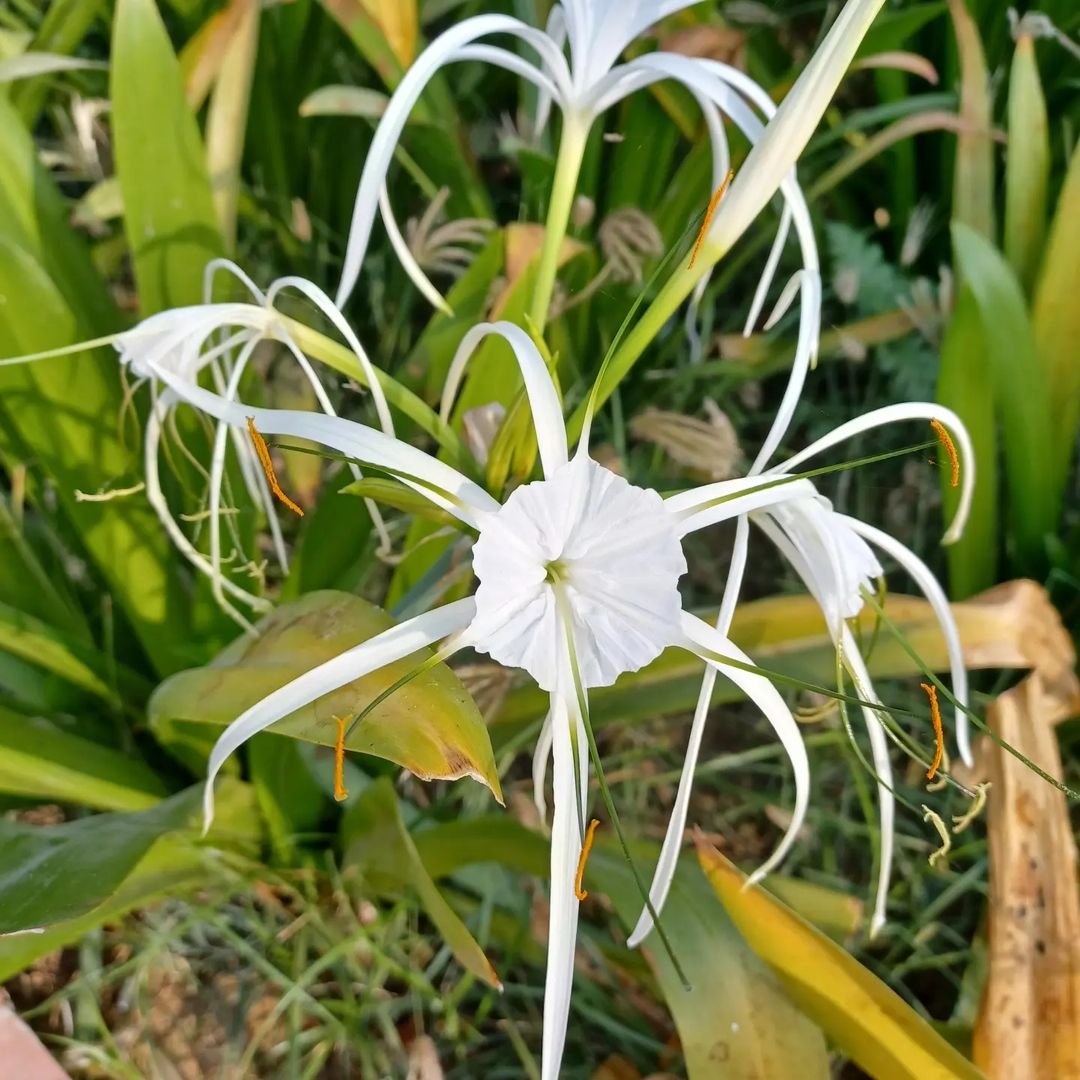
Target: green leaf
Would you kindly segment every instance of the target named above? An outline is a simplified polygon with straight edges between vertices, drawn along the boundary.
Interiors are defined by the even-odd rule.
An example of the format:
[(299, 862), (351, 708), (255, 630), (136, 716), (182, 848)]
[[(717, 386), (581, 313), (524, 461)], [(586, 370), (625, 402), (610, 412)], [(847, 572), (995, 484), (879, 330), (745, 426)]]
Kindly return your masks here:
[(376, 120), (383, 115), (389, 100), (386, 94), (370, 88), (345, 85), (328, 85), (315, 90), (304, 99), (299, 108), (299, 113), (301, 117), (322, 116), (355, 116)]
[(1042, 268), (1035, 292), (1032, 315), (1037, 346), (1048, 373), (1052, 411), (1049, 425), (1054, 443), (1056, 487), (1059, 492), (1064, 490), (1075, 447), (1077, 430), (1080, 423), (1080, 362), (1077, 351), (1080, 340), (1080, 305), (1076, 301), (1076, 285), (1080, 278), (1080, 186), (1080, 148), (1079, 144), (1073, 152), (1052, 223)]
[(191, 826), (200, 810), (201, 786), (194, 786), (142, 812), (95, 815), (53, 826), (36, 826), (0, 820), (0, 934), (27, 933), (81, 916), (111, 896), (161, 835)]
[[(21, 458), (41, 470), (55, 486), (56, 497), (87, 551), (97, 565), (159, 671), (174, 670), (177, 663), (176, 643), (188, 637), (189, 604), (174, 569), (177, 558), (143, 495), (106, 502), (80, 501), (75, 494), (131, 485), (141, 474), (141, 464), (119, 437), (118, 422), (123, 396), (115, 357), (108, 352), (99, 351), (0, 369), (0, 416)], [(27, 253), (0, 238), (0, 355), (11, 356), (62, 346), (78, 340), (81, 335), (74, 315), (38, 262)]]
[(869, 1075), (899, 1080), (977, 1080), (983, 1075), (884, 983), (864, 968), (850, 955), (761, 888), (745, 888), (745, 878), (725, 857), (699, 838), (698, 853), (701, 866), (736, 927), (755, 952), (775, 970), (790, 995), (848, 1056)]
[(118, 174), (123, 195), (125, 230), (133, 258), (141, 312), (144, 316), (167, 309), (201, 301), (203, 269), (208, 261), (224, 252), (214, 208), (204, 151), (197, 126), (186, 102), (179, 64), (153, 0), (118, 0), (113, 25), (111, 94), (112, 100), (112, 125)]
[[(698, 867), (686, 861), (676, 873), (661, 921), (692, 989), (687, 992), (666, 953), (652, 937), (642, 946), (673, 1015), (690, 1080), (712, 1080), (720, 1074), (731, 1080), (756, 1080), (761, 1077), (829, 1078), (829, 1057), (821, 1030), (797, 1008), (769, 968), (757, 958), (717, 904)], [(628, 865), (614, 850), (597, 849), (589, 859), (586, 881), (595, 883), (611, 899), (622, 923), (629, 929), (637, 922), (642, 900)]]
[(80, 804), (102, 810), (143, 810), (159, 802), (167, 792), (153, 770), (136, 758), (60, 730), (46, 720), (21, 716), (0, 707), (0, 792), (45, 800)]
[(0, 62), (0, 84), (40, 75), (77, 70), (102, 70), (108, 66), (102, 62), (60, 55), (36, 52), (27, 52)]
[(442, 525), (453, 525), (456, 519), (447, 512), (434, 505), (425, 497), (403, 483), (393, 480), (376, 477), (364, 477), (348, 484), (340, 490), (340, 494), (369, 498), (380, 504), (394, 508), (415, 516), (419, 516)]
[[(999, 531), (999, 464), (993, 386), (986, 373), (986, 350), (979, 308), (969, 286), (962, 285), (941, 345), (940, 364), (936, 397), (940, 403), (952, 409), (963, 421), (972, 439), (976, 468), (975, 490), (969, 519), (962, 537), (947, 549), (950, 592), (955, 599), (965, 599), (993, 585), (998, 579), (998, 560), (1001, 549)], [(951, 487), (950, 477), (943, 472), (941, 485), (944, 512), (948, 519), (959, 505), (959, 491)]]
[(501, 989), (501, 983), (479, 944), (439, 891), (425, 867), (402, 820), (392, 782), (384, 777), (372, 784), (350, 807), (343, 828), (346, 866), (359, 870), (365, 886), (383, 894), (394, 895), (406, 887), (415, 892), (422, 906), (461, 965), (488, 985)]
[(270, 840), (277, 860), (284, 865), (291, 865), (296, 857), (296, 845), (302, 834), (310, 834), (317, 828), (328, 798), (314, 778), (300, 744), (292, 740), (276, 738), (271, 735), (258, 735), (250, 741), (248, 753), (250, 779), (269, 833)]
[(1045, 560), (1044, 536), (1055, 532), (1060, 508), (1054, 489), (1053, 436), (1046, 419), (1051, 415), (1050, 389), (1045, 366), (1036, 347), (1032, 326), (1019, 282), (998, 250), (974, 229), (955, 221), (951, 230), (958, 269), (973, 294), (982, 320), (986, 370), (992, 383), (1003, 436), (1002, 441), (1011, 512), (1010, 523), (1017, 550), (1017, 562), (1022, 572), (1038, 577)]
[[(156, 690), (149, 707), (151, 726), (170, 721), (189, 721), (204, 725), (226, 725), (263, 697), (303, 673), (393, 626), (395, 621), (381, 609), (355, 596), (323, 590), (279, 607), (260, 622), (258, 638), (242, 637), (229, 646), (208, 666), (174, 675)], [(362, 720), (346, 738), (346, 749), (390, 760), (424, 779), (455, 779), (470, 775), (488, 785), (501, 800), (498, 777), (484, 721), (462, 684), (448, 667), (439, 665), (408, 682)], [(333, 716), (352, 717), (431, 654), (430, 650), (423, 650), (322, 697), (274, 726), (276, 733), (327, 746), (335, 746), (337, 729)]]
[[(129, 874), (115, 883), (115, 889), (93, 906), (49, 927), (42, 933), (24, 933), (0, 939), (0, 982), (28, 967), (36, 959), (74, 942), (89, 931), (136, 908), (144, 907), (160, 897), (174, 897), (185, 891), (205, 887), (218, 860), (204, 841), (201, 845), (178, 831), (157, 839)], [(219, 783), (217, 793), (218, 818), (208, 837), (208, 843), (253, 856), (258, 846), (258, 815), (250, 787), (234, 781)], [(121, 818), (121, 814), (83, 819), (82, 823), (90, 834), (87, 850), (97, 853), (103, 869), (109, 869), (111, 853), (100, 845), (90, 826), (95, 822), (109, 823)], [(192, 789), (171, 801), (189, 799), (188, 819), (192, 818), (199, 791)], [(72, 884), (72, 878), (59, 878), (58, 892)], [(71, 865), (82, 867), (86, 861), (80, 858)], [(129, 820), (143, 815), (123, 815)], [(36, 832), (51, 832), (37, 827)]]
[[(56, 674), (90, 694), (110, 702), (119, 703), (118, 691), (102, 677), (109, 667), (108, 658), (79, 642), (70, 639), (43, 622), (0, 602), (0, 650), (10, 653)], [(124, 677), (129, 689), (136, 693), (140, 682), (136, 677), (127, 672)]]
[[(80, 337), (94, 337), (116, 329), (117, 314), (104, 283), (94, 269), (87, 245), (69, 226), (69, 210), (49, 175), (39, 163), (35, 145), (18, 114), (0, 94), (0, 239), (20, 248), (39, 263), (77, 319)], [(5, 320), (20, 313), (9, 308), (3, 312)], [(42, 338), (50, 337), (46, 328), (36, 334)]]
[(1008, 142), (1006, 162), (1006, 191), (1004, 247), (1007, 258), (1025, 290), (1030, 293), (1040, 264), (1046, 230), (1047, 192), (1050, 161), (1050, 149), (1046, 106), (1035, 56), (1034, 42), (1029, 34), (1022, 34), (1017, 38), (1010, 77), (1008, 103)]
[(978, 28), (969, 11), (965, 0), (948, 0), (957, 41), (961, 69), (960, 112), (969, 129), (958, 134), (952, 209), (953, 221), (964, 223), (991, 241), (996, 234), (993, 145), (990, 135), (993, 119), (989, 77), (984, 50)]

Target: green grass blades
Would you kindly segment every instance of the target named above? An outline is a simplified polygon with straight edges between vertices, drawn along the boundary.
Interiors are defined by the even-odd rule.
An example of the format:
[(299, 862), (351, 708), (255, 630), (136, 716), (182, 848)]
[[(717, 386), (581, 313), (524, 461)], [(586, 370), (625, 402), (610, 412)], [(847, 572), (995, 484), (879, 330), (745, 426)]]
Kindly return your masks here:
[(224, 247), (212, 196), (204, 149), (196, 123), (185, 99), (179, 64), (153, 0), (119, 0), (113, 25), (111, 93), (116, 162), (123, 195), (125, 231), (132, 254), (142, 315), (197, 302), (201, 299), (203, 269), (209, 260), (222, 254)]
[[(188, 605), (175, 570), (176, 557), (143, 496), (137, 494), (109, 502), (80, 501), (77, 494), (133, 485), (140, 479), (141, 466), (132, 449), (121, 443), (118, 428), (122, 394), (116, 362), (109, 353), (97, 352), (0, 369), (0, 415), (19, 460), (33, 463), (52, 482), (65, 516), (77, 531), (82, 546), (94, 562), (160, 673), (176, 670), (176, 644), (189, 638)], [(38, 262), (26, 252), (0, 239), (0, 296), (5, 297), (4, 318), (0, 325), (0, 354), (10, 356), (68, 344), (85, 336), (80, 324)]]
[(386, 777), (374, 782), (351, 806), (342, 826), (346, 874), (358, 877), (363, 886), (386, 895), (395, 895), (407, 888), (415, 892), (423, 909), (430, 918), (462, 967), (490, 986), (501, 989), (501, 982), (479, 944), (439, 891), (424, 865), (402, 820), (392, 782)]
[(944, 1039), (902, 999), (842, 949), (761, 888), (745, 888), (745, 877), (706, 841), (698, 840), (698, 855), (701, 866), (732, 921), (753, 950), (776, 971), (788, 992), (808, 1015), (818, 1022), (835, 1044), (871, 1076), (900, 1080), (977, 1080), (982, 1074)]
[[(389, 628), (394, 622), (382, 609), (350, 594), (322, 590), (280, 607), (261, 622), (259, 639), (239, 638), (206, 667), (180, 673), (165, 682), (155, 693), (149, 707), (151, 726), (173, 726), (180, 721), (216, 726), (228, 724), (255, 702), (304, 672)], [(455, 779), (472, 774), (502, 798), (489, 738), (479, 711), (458, 679), (445, 665), (439, 665), (404, 685), (352, 730), (345, 741), (346, 749), (391, 761), (425, 779)], [(337, 727), (334, 717), (352, 717), (431, 654), (426, 650), (345, 685), (275, 725), (274, 732), (330, 747), (336, 746)]]
[(1045, 418), (1051, 415), (1051, 400), (1046, 365), (1038, 351), (1021, 287), (1005, 259), (990, 242), (966, 225), (954, 222), (952, 230), (954, 249), (960, 274), (971, 291), (980, 314), (985, 352), (984, 376), (991, 382), (1000, 423), (1010, 509), (1010, 529), (1015, 547), (1014, 562), (1022, 573), (1038, 577), (1045, 565), (1045, 537), (1055, 529), (1061, 507), (1054, 488), (1053, 434)]

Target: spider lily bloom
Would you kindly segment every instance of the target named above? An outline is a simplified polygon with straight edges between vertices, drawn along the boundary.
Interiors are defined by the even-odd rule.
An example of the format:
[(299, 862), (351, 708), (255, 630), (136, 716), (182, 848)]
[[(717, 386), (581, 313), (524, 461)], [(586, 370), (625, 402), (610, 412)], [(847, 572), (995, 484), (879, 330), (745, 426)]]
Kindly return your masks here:
[(554, 760), (549, 956), (544, 1009), (543, 1078), (557, 1077), (567, 1025), (578, 912), (575, 871), (582, 852), (589, 771), (588, 693), (646, 665), (671, 646), (687, 648), (735, 683), (761, 710), (780, 739), (792, 763), (797, 786), (791, 824), (775, 853), (755, 875), (757, 880), (775, 866), (795, 841), (808, 804), (808, 760), (797, 725), (778, 691), (724, 635), (682, 609), (677, 583), (687, 568), (680, 541), (689, 533), (737, 515), (814, 497), (813, 485), (797, 477), (765, 482), (755, 477), (715, 484), (666, 500), (654, 491), (637, 487), (589, 458), (586, 435), (571, 458), (558, 393), (540, 352), (525, 332), (510, 323), (480, 324), (467, 333), (451, 366), (444, 408), (448, 408), (471, 355), (483, 339), (495, 333), (507, 341), (519, 366), (531, 408), (543, 478), (518, 488), (501, 504), (477, 484), (443, 462), (367, 426), (331, 416), (249, 407), (212, 393), (162, 367), (154, 373), (174, 394), (212, 417), (240, 428), (251, 418), (262, 433), (310, 439), (399, 479), (476, 533), (472, 565), (479, 584), (475, 594), (413, 618), (312, 669), (248, 709), (223, 732), (210, 757), (205, 807), (207, 822), (213, 814), (213, 782), (224, 761), (250, 737), (342, 685), (429, 646), (442, 643), (429, 664), (470, 646), (505, 665), (525, 669), (550, 697), (549, 730)]
[[(262, 508), (269, 524), (275, 555), (284, 572), (288, 570), (288, 555), (273, 503), (273, 496), (256, 450), (247, 434), (220, 422), (215, 430), (209, 471), (205, 471), (189, 451), (184, 454), (205, 475), (208, 488), (209, 558), (197, 548), (181, 527), (166, 500), (158, 467), (163, 437), (172, 424), (173, 408), (183, 399), (160, 377), (168, 371), (172, 384), (195, 383), (207, 368), (217, 389), (226, 399), (236, 399), (240, 382), (260, 342), (273, 340), (285, 346), (295, 359), (324, 413), (334, 415), (333, 405), (306, 355), (300, 350), (274, 305), (283, 290), (297, 291), (313, 302), (337, 327), (366, 374), (382, 428), (393, 435), (392, 417), (375, 371), (354, 332), (325, 293), (309, 281), (294, 277), (281, 278), (264, 293), (235, 263), (215, 259), (205, 268), (203, 304), (158, 312), (121, 334), (0, 363), (26, 363), (110, 343), (117, 350), (122, 368), (136, 375), (137, 386), (149, 381), (153, 398), (143, 438), (144, 476), (147, 498), (174, 545), (196, 569), (210, 578), (214, 595), (222, 609), (247, 631), (253, 628), (247, 617), (234, 605), (235, 601), (258, 613), (270, 608), (269, 601), (243, 588), (223, 573), (221, 522), (225, 518), (238, 552), (243, 544), (229, 514), (221, 507), (229, 433), (244, 482), (253, 503)], [(213, 303), (214, 274), (223, 270), (233, 275), (249, 293), (253, 302)], [(377, 508), (369, 502), (369, 509), (386, 545), (385, 531)]]
[[(508, 15), (488, 14), (465, 19), (436, 38), (412, 65), (393, 94), (372, 140), (359, 185), (337, 302), (343, 306), (355, 286), (378, 208), (397, 254), (414, 282), (432, 303), (446, 310), (445, 302), (401, 243), (385, 191), (386, 175), (409, 114), (433, 75), (444, 65), (461, 61), (479, 61), (507, 69), (534, 84), (541, 91), (537, 127), (544, 127), (552, 101), (562, 112), (562, 130), (543, 246), (530, 314), (538, 326), (544, 326), (552, 297), (560, 247), (567, 230), (588, 135), (596, 118), (627, 96), (655, 82), (670, 78), (683, 84), (702, 108), (712, 147), (714, 191), (728, 173), (730, 158), (723, 117), (729, 117), (754, 144), (763, 130), (755, 108), (768, 119), (776, 110), (765, 91), (740, 71), (725, 64), (657, 51), (619, 65), (619, 56), (632, 41), (655, 22), (701, 0), (564, 0), (553, 8), (546, 33)], [(806, 271), (818, 271), (810, 218), (790, 167), (780, 189), (788, 205), (755, 309), (759, 309), (792, 219), (797, 223)], [(537, 55), (534, 61), (483, 40), (496, 35), (515, 37)]]
[[(964, 763), (972, 764), (966, 709), (968, 686), (958, 629), (945, 593), (926, 564), (900, 542), (875, 527), (835, 511), (828, 500), (815, 493), (756, 510), (738, 518), (731, 564), (718, 616), (717, 631), (728, 633), (746, 569), (750, 522), (756, 523), (784, 556), (821, 607), (839, 659), (857, 690), (870, 740), (879, 794), (881, 841), (880, 864), (871, 929), (872, 936), (885, 923), (887, 894), (891, 871), (895, 802), (886, 734), (875, 706), (881, 706), (848, 620), (859, 615), (876, 580), (884, 575), (873, 548), (895, 560), (925, 595), (938, 619), (947, 648), (954, 694), (958, 704), (955, 715), (957, 745)], [(912, 420), (929, 421), (947, 431), (958, 445), (963, 486), (957, 511), (942, 542), (952, 543), (961, 536), (974, 492), (975, 470), (973, 446), (961, 420), (952, 411), (933, 403), (905, 403), (884, 407), (844, 424), (779, 465), (768, 467), (768, 462), (786, 432), (806, 371), (794, 370), (783, 405), (749, 474), (761, 479), (790, 473), (812, 458), (842, 442), (881, 425)], [(661, 911), (673, 879), (687, 821), (691, 788), (711, 701), (715, 672), (707, 669), (693, 719), (677, 795), (649, 894), (654, 912)], [(632, 947), (641, 943), (653, 928), (653, 916), (646, 907), (628, 941)], [(696, 492), (678, 498), (698, 499)]]

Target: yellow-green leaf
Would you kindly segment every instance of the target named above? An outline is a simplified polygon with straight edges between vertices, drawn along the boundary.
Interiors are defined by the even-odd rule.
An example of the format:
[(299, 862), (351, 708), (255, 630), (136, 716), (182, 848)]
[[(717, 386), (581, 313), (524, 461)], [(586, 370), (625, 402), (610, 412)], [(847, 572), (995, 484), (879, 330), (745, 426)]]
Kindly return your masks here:
[(760, 887), (746, 888), (744, 874), (700, 837), (697, 842), (700, 865), (737, 928), (755, 952), (773, 968), (789, 993), (851, 1059), (871, 1076), (898, 1080), (976, 1080), (983, 1075), (894, 992), (844, 950)]
[(1006, 171), (1004, 245), (1006, 256), (1026, 291), (1030, 292), (1038, 269), (1045, 238), (1047, 191), (1050, 162), (1050, 150), (1046, 106), (1035, 56), (1034, 43), (1031, 34), (1023, 33), (1017, 39), (1010, 77), (1008, 104), (1008, 140)]
[[(259, 637), (240, 637), (206, 667), (182, 672), (160, 685), (148, 707), (152, 725), (186, 720), (202, 725), (226, 725), (263, 697), (303, 673), (390, 628), (395, 621), (381, 609), (351, 594), (320, 590), (276, 609), (258, 624)], [(462, 684), (448, 667), (440, 664), (405, 684), (355, 726), (345, 741), (346, 749), (390, 760), (424, 779), (457, 779), (468, 775), (488, 785), (501, 802), (501, 793), (489, 737), (481, 715)], [(352, 717), (432, 654), (426, 649), (354, 681), (290, 715), (272, 728), (273, 732), (333, 747), (337, 732), (334, 716)]]

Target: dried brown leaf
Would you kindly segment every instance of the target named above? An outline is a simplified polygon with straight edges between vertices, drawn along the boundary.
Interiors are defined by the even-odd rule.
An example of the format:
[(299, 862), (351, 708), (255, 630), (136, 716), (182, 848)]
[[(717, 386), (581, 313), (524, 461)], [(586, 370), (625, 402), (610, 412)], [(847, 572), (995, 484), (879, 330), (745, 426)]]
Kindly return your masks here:
[[(990, 854), (989, 971), (975, 1031), (974, 1059), (991, 1080), (1011, 1080), (1022, 1077), (1080, 1078), (1080, 892), (1077, 877), (1077, 854), (1065, 795), (1000, 747), (991, 746), (986, 754), (991, 784), (988, 824)], [(1012, 634), (1033, 662), (1034, 671), (989, 707), (988, 720), (998, 736), (1059, 780), (1063, 771), (1054, 726), (1080, 710), (1080, 684), (1074, 670), (1076, 658), (1069, 635), (1041, 589), (1028, 582), (1019, 582), (1012, 598), (1021, 600), (1016, 613), (1025, 620), (1021, 632)]]

